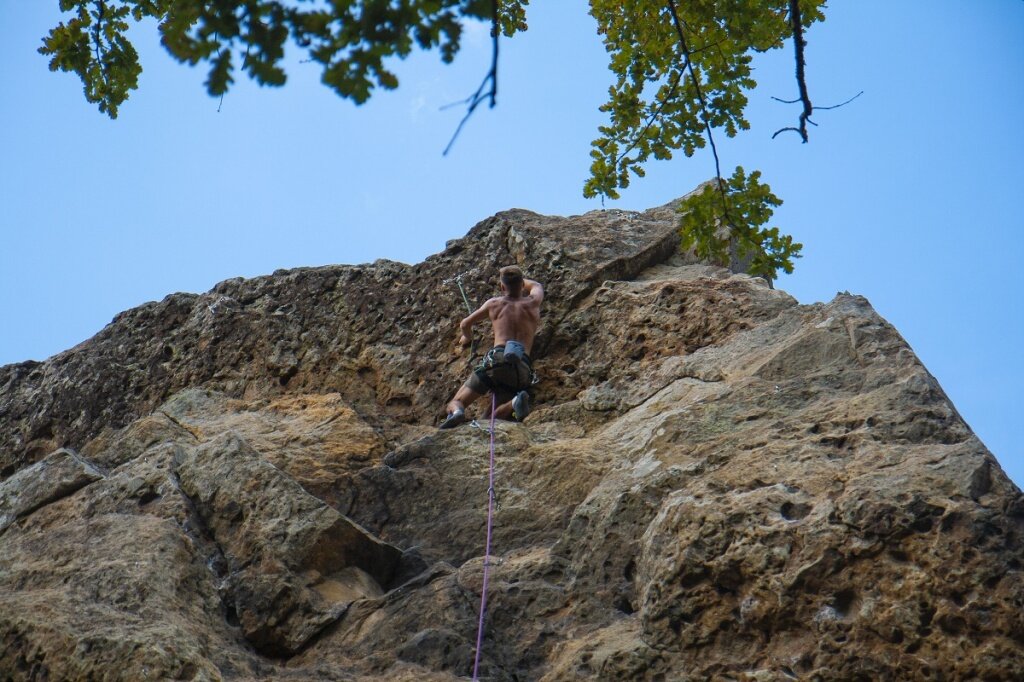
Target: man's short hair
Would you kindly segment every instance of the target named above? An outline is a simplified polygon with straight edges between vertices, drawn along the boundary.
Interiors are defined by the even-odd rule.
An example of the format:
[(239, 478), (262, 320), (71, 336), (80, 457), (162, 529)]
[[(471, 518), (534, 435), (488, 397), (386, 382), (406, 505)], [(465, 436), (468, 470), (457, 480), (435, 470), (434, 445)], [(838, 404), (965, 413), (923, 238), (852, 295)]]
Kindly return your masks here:
[(516, 288), (522, 285), (524, 277), (522, 270), (518, 266), (510, 265), (501, 268), (499, 272), (500, 280), (507, 286), (511, 288)]

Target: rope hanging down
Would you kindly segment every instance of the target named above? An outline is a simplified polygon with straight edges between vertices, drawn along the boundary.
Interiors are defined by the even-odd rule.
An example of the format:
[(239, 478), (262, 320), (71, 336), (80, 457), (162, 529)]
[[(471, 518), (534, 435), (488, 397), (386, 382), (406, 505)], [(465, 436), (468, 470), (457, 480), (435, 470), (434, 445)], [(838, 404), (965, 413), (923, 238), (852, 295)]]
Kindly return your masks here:
[[(472, 315), (473, 308), (462, 285), (462, 279), (464, 275), (469, 273), (461, 273), (448, 280), (445, 280), (446, 283), (453, 281), (456, 283), (466, 306), (468, 314)], [(471, 368), (477, 354), (477, 341), (475, 337), (471, 340), (470, 349), (470, 355), (467, 363)]]
[[(472, 680), (476, 682), (479, 678), (479, 666), (482, 649), (482, 645), (488, 588), (495, 494), (494, 486), (495, 448), (496, 394), (492, 393), (492, 407), (490, 417), (490, 428), (488, 506), (481, 600)], [(463, 273), (444, 282), (454, 281), (458, 287), (469, 314), (472, 314), (473, 310), (462, 284)], [(476, 341), (474, 338), (471, 344), (470, 365), (476, 354)]]
[(477, 682), (478, 676), (484, 626), (489, 575), (495, 494), (494, 485), (495, 457), (495, 426), (496, 396), (492, 391), (492, 407), (490, 419), (490, 449), (488, 499), (488, 508), (481, 599), (475, 657), (472, 680)]
[(464, 301), (469, 314), (472, 314), (473, 310), (464, 289), (462, 285), (462, 275), (459, 275), (455, 280)]

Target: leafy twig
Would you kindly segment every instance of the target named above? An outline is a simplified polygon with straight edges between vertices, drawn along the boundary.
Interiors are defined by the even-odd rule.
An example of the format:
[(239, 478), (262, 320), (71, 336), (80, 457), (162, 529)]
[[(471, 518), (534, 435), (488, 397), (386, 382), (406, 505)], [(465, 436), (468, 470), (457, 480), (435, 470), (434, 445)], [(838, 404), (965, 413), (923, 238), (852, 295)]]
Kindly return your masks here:
[(105, 14), (105, 4), (102, 0), (98, 0), (95, 4), (96, 8), (96, 23), (94, 33), (94, 46), (95, 58), (97, 65), (99, 65), (106, 75), (103, 66), (103, 55), (104, 53), (101, 34), (102, 28), (102, 24)]
[(679, 17), (675, 0), (667, 0), (667, 2), (680, 43), (681, 50), (685, 59), (685, 66), (690, 76), (699, 100), (703, 116), (706, 132), (714, 159), (716, 171), (716, 183), (722, 200), (723, 214), (728, 222), (732, 222), (729, 212), (724, 180), (721, 173), (720, 161), (712, 131), (709, 112), (707, 111), (706, 102), (699, 80), (695, 73), (691, 58), (691, 54), (684, 33), (682, 23)]
[[(667, 0), (682, 52), (685, 59), (685, 67), (689, 74), (700, 104), (705, 129), (715, 162), (717, 190), (721, 200), (722, 210), (722, 219), (730, 229), (731, 236), (738, 236), (747, 242), (764, 257), (768, 255), (765, 245), (757, 240), (751, 230), (743, 226), (731, 216), (729, 199), (726, 189), (726, 183), (722, 176), (719, 156), (713, 135), (710, 115), (708, 111), (706, 99), (693, 65), (682, 22), (679, 16), (675, 0)], [(789, 249), (788, 238), (778, 239), (778, 229), (773, 227), (773, 231), (767, 231), (767, 237)], [(781, 202), (768, 192), (768, 197), (764, 202), (778, 206)], [(733, 175), (741, 184), (744, 180), (741, 169), (737, 169), (737, 175)], [(774, 270), (770, 273), (765, 272), (765, 277), (771, 287)], [(756, 184), (758, 172), (750, 177), (750, 183)], [(741, 206), (741, 217), (746, 217)], [(790, 266), (786, 271), (792, 271)], [(768, 215), (772, 214), (769, 208)], [(796, 250), (800, 250), (798, 244)]]
[(614, 164), (617, 166), (622, 159), (643, 139), (649, 129), (660, 116), (663, 109), (674, 96), (684, 71), (680, 70), (675, 72), (675, 77), (666, 96), (659, 103), (648, 119), (642, 130), (635, 136), (633, 140), (616, 158)]
[[(686, 62), (680, 70), (675, 73), (668, 92), (659, 102), (648, 118), (644, 126), (623, 151), (618, 154), (614, 162), (614, 166), (618, 166), (622, 159), (639, 144), (653, 124), (660, 118), (662, 110), (675, 97), (683, 72), (689, 64), (691, 56), (707, 50), (717, 48), (724, 40), (701, 47), (686, 54)], [(604, 198), (602, 194), (601, 200), (603, 207)]]

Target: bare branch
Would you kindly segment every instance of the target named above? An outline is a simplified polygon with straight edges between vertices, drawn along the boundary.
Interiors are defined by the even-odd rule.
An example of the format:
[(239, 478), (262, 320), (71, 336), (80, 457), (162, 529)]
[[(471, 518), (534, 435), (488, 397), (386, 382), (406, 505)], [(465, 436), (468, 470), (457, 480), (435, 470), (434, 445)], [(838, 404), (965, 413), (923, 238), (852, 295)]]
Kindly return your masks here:
[(793, 34), (796, 68), (796, 78), (799, 91), (799, 98), (792, 100), (786, 100), (776, 97), (771, 98), (785, 104), (793, 104), (802, 103), (803, 107), (799, 119), (799, 127), (785, 127), (778, 130), (772, 135), (772, 139), (784, 132), (790, 131), (798, 133), (804, 143), (808, 142), (807, 124), (818, 126), (810, 117), (814, 111), (830, 110), (845, 106), (862, 95), (864, 91), (837, 105), (818, 107), (813, 106), (809, 98), (805, 77), (805, 59), (804, 50), (807, 44), (804, 38), (802, 22), (799, 5), (799, 0), (789, 0), (789, 11)]
[(814, 110), (818, 111), (823, 110), (830, 110), (839, 108), (846, 105), (850, 103), (864, 94), (864, 91), (860, 91), (858, 94), (841, 103), (836, 105), (819, 107), (815, 105)]
[(775, 132), (772, 136), (772, 140), (780, 134), (787, 131), (792, 131), (801, 134), (801, 129), (794, 127), (784, 127)]
[(799, 127), (798, 131), (804, 143), (808, 141), (806, 125), (808, 119), (812, 114), (814, 108), (809, 99), (805, 78), (805, 61), (804, 50), (806, 42), (803, 36), (803, 30), (799, 4), (799, 0), (789, 0), (790, 18), (792, 24), (796, 66), (796, 78), (799, 90), (800, 100), (804, 106), (799, 118)]
[[(850, 103), (865, 93), (861, 90), (859, 93), (839, 104), (828, 106), (813, 106), (813, 110), (816, 111), (829, 110), (838, 108)], [(800, 103), (802, 100), (798, 98), (793, 100), (785, 100), (771, 95), (771, 99), (784, 104), (791, 104)]]
[[(861, 90), (858, 94), (837, 105), (825, 106), (813, 106), (812, 111), (821, 111), (837, 109), (850, 103), (865, 93)], [(785, 127), (778, 130), (772, 135), (772, 139), (784, 132), (790, 131), (798, 133), (806, 141), (806, 127), (802, 125), (801, 128), (791, 127)], [(793, 104), (803, 101), (799, 99), (793, 100), (784, 100), (773, 96), (772, 99), (785, 104)], [(802, 118), (804, 122), (809, 123), (817, 127), (819, 125), (809, 118)]]
[(452, 137), (443, 152), (443, 156), (447, 156), (461, 132), (464, 126), (481, 102), (489, 101), (489, 108), (496, 107), (497, 81), (497, 71), (499, 51), (499, 41), (500, 31), (498, 9), (498, 0), (492, 0), (492, 57), (491, 66), (476, 92), (465, 100), (455, 104), (468, 104), (467, 111), (457, 127)]

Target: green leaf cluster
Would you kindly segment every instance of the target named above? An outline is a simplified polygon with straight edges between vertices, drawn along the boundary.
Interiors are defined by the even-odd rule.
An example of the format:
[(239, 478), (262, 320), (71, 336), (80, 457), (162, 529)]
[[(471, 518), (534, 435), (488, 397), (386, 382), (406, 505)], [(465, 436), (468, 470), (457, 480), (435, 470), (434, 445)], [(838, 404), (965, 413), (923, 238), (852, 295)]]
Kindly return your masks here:
[(450, 62), (459, 50), (463, 21), (491, 20), (496, 11), (498, 30), (507, 37), (526, 29), (525, 8), (529, 0), (61, 0), (61, 9), (75, 16), (50, 31), (39, 51), (50, 58), (50, 69), (75, 72), (84, 84), (87, 101), (98, 103), (100, 110), (116, 119), (118, 107), (137, 86), (141, 69), (136, 52), (126, 37), (129, 22), (156, 18), (163, 46), (179, 61), (191, 65), (206, 63), (209, 67), (206, 88), (213, 97), (225, 94), (233, 83), (236, 64), (260, 85), (282, 86), (288, 78), (281, 65), (288, 42), (308, 53), (310, 60), (322, 66), (322, 81), (341, 96), (365, 103), (374, 88), (395, 89), (399, 78), (386, 66), (389, 58), (404, 58), (416, 47), (427, 50), (438, 47), (443, 62)]
[[(643, 177), (647, 161), (671, 159), (678, 150), (689, 157), (713, 140), (714, 130), (731, 137), (750, 127), (745, 115), (748, 92), (757, 86), (751, 68), (752, 54), (781, 47), (792, 34), (788, 0), (591, 0), (590, 7), (607, 50), (614, 81), (601, 111), (608, 113), (608, 123), (599, 127), (599, 137), (592, 142), (590, 174), (584, 185), (584, 196), (618, 199), (620, 190), (628, 187), (632, 176)], [(746, 175), (740, 168), (730, 181), (717, 176), (713, 189), (691, 198), (681, 228), (685, 243), (707, 256), (720, 256), (723, 242), (714, 236), (719, 225), (727, 225), (751, 253), (751, 271), (773, 277), (780, 267), (789, 273), (800, 246), (774, 228), (761, 230), (777, 200), (758, 180), (759, 172)], [(823, 19), (824, 0), (799, 0), (803, 27)]]
[(52, 71), (61, 70), (78, 74), (83, 83), (86, 100), (97, 104), (100, 111), (116, 119), (118, 107), (124, 100), (128, 91), (137, 87), (138, 77), (142, 70), (136, 50), (125, 37), (132, 8), (123, 4), (111, 5), (104, 2), (77, 2), (73, 0), (61, 0), (60, 7), (63, 12), (74, 12), (74, 16), (51, 30), (39, 51), (52, 57), (49, 66)]
[(787, 273), (793, 272), (793, 259), (800, 257), (802, 244), (794, 242), (791, 236), (781, 234), (778, 227), (763, 227), (771, 218), (775, 209), (783, 202), (772, 193), (769, 186), (760, 182), (760, 171), (755, 171), (747, 175), (742, 167), (737, 167), (732, 177), (727, 180), (715, 179), (705, 184), (703, 188), (686, 199), (678, 209), (682, 215), (680, 223), (681, 247), (684, 251), (693, 249), (698, 257), (727, 265), (735, 254), (740, 261), (751, 261), (747, 271), (773, 280), (780, 269)]
[[(750, 126), (743, 114), (748, 101), (745, 93), (756, 86), (750, 66), (753, 53), (781, 47), (792, 32), (788, 17), (789, 0), (694, 0), (682, 2), (639, 0), (591, 0), (590, 7), (609, 56), (609, 68), (615, 79), (602, 110), (609, 115), (609, 123), (599, 128), (600, 136), (592, 142), (590, 178), (584, 184), (584, 196), (619, 198), (619, 190), (629, 186), (630, 175), (644, 176), (643, 164), (651, 158), (669, 160), (677, 149), (689, 157), (705, 145), (707, 128), (720, 129), (731, 137)], [(800, 0), (804, 26), (823, 19), (823, 0)]]

